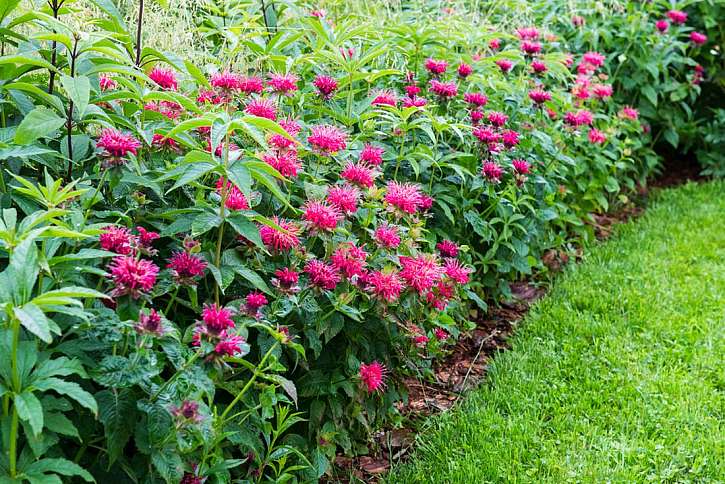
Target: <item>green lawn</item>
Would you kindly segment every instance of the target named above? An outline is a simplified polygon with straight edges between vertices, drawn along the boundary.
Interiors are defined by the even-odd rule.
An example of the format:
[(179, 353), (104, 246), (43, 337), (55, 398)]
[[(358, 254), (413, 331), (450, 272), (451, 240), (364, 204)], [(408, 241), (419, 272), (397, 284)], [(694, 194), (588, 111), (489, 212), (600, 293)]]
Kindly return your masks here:
[(518, 329), (512, 349), (496, 357), (490, 368), (488, 384), (472, 393), (458, 409), (432, 419), (418, 438), (414, 460), (393, 470), (388, 482), (474, 483), (487, 482), (725, 482), (725, 182), (714, 182), (662, 191), (642, 219), (619, 227), (611, 240), (593, 248), (582, 264), (570, 266), (549, 295), (537, 304)]

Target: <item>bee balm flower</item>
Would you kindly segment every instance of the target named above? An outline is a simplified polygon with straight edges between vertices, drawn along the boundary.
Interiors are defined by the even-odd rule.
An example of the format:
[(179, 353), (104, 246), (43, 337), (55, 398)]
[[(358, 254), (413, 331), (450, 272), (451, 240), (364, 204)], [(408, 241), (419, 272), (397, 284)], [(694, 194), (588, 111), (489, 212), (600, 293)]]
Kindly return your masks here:
[(280, 231), (272, 227), (265, 225), (261, 225), (259, 230), (262, 241), (268, 248), (276, 252), (287, 252), (300, 245), (298, 236), (301, 232), (300, 227), (292, 222), (273, 216), (272, 221), (285, 231)]
[(338, 128), (330, 125), (320, 125), (311, 127), (311, 133), (307, 140), (316, 150), (322, 154), (333, 154), (346, 148), (347, 134)]
[(144, 293), (150, 292), (155, 283), (159, 268), (149, 260), (137, 259), (133, 256), (118, 256), (109, 264), (110, 276), (115, 286), (111, 293), (113, 297), (128, 295), (137, 300)]
[(154, 67), (149, 74), (149, 78), (162, 88), (163, 90), (167, 90), (176, 91), (178, 86), (176, 76), (173, 70), (160, 67)]

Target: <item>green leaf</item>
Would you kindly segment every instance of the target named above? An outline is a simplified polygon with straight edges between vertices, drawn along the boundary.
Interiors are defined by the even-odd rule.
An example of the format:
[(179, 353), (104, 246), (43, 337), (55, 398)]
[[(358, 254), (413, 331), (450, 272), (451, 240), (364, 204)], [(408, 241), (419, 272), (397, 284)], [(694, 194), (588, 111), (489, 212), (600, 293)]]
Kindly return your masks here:
[(258, 289), (268, 294), (272, 294), (271, 290), (263, 279), (254, 271), (243, 266), (234, 266), (233, 270), (242, 277), (246, 279), (251, 283)]
[(239, 213), (232, 213), (226, 219), (238, 234), (244, 237), (255, 244), (262, 250), (267, 250), (261, 238), (257, 225), (247, 219), (246, 215)]
[(24, 392), (16, 395), (13, 401), (18, 413), (20, 419), (29, 423), (35, 436), (37, 436), (42, 432), (44, 419), (43, 418), (43, 409), (39, 400), (30, 391), (24, 391)]
[(161, 476), (166, 482), (179, 482), (183, 475), (183, 463), (180, 456), (176, 453), (167, 450), (154, 452), (151, 459), (154, 466)]
[(655, 90), (651, 85), (647, 84), (640, 89), (640, 91), (649, 101), (652, 105), (656, 107), (657, 105), (657, 94)]
[(17, 128), (14, 139), (15, 143), (22, 145), (26, 145), (59, 129), (64, 124), (65, 119), (60, 117), (54, 112), (43, 106), (39, 106), (32, 110), (21, 122)]
[(679, 142), (679, 136), (677, 132), (677, 131), (672, 128), (668, 128), (663, 132), (663, 136), (672, 146), (676, 148), (678, 146)]
[(620, 186), (617, 180), (617, 179), (612, 176), (609, 176), (606, 181), (605, 186), (605, 188), (608, 192), (613, 193), (617, 192), (620, 190)]
[(51, 431), (59, 434), (77, 438), (80, 442), (81, 439), (77, 429), (70, 419), (68, 419), (64, 414), (51, 412), (45, 414), (45, 428)]
[(131, 389), (108, 389), (97, 393), (95, 396), (99, 405), (99, 418), (104, 427), (105, 436), (107, 441), (106, 447), (108, 451), (110, 463), (114, 462), (121, 456), (122, 452), (133, 432), (133, 426), (128, 423), (135, 421), (136, 409), (135, 401)]
[(227, 176), (230, 181), (239, 188), (240, 191), (248, 198), (250, 198), (252, 183), (252, 178), (249, 169), (244, 165), (242, 161), (237, 161), (227, 169)]
[(89, 410), (96, 416), (98, 412), (98, 406), (93, 396), (89, 393), (81, 388), (77, 383), (65, 381), (58, 378), (51, 377), (34, 382), (34, 387), (40, 390), (45, 391), (52, 390), (62, 395), (64, 395), (74, 400), (81, 405)]
[(0, 5), (0, 23), (18, 6), (21, 0), (4, 0)]
[(31, 303), (28, 303), (21, 307), (15, 307), (14, 310), (15, 317), (17, 317), (23, 327), (46, 343), (52, 343), (51, 328), (51, 323), (40, 308)]
[(90, 100), (90, 81), (88, 77), (82, 76), (71, 77), (64, 74), (61, 78), (61, 83), (69, 98), (74, 104), (74, 106), (78, 112), (78, 119), (83, 119)]
[(45, 458), (31, 464), (24, 469), (24, 473), (30, 474), (50, 472), (66, 476), (77, 476), (88, 482), (95, 482), (94, 478), (83, 468), (71, 461), (63, 458)]
[(222, 220), (217, 214), (209, 212), (203, 212), (194, 218), (192, 225), (192, 236), (198, 236), (205, 233), (215, 227), (217, 227), (221, 224)]

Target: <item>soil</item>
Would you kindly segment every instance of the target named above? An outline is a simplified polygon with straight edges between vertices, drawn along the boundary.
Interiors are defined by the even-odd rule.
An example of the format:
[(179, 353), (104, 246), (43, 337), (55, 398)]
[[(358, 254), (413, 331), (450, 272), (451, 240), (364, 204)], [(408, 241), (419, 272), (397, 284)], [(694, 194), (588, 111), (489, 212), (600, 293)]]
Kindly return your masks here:
[[(490, 308), (488, 313), (479, 317), (473, 330), (459, 340), (446, 358), (434, 366), (435, 381), (424, 381), (410, 377), (402, 381), (409, 393), (408, 402), (398, 402), (397, 408), (406, 419), (409, 426), (395, 429), (384, 429), (376, 433), (370, 446), (370, 455), (351, 458), (339, 454), (335, 461), (336, 477), (327, 478), (325, 482), (353, 482), (376, 483), (389, 471), (391, 464), (405, 461), (413, 447), (416, 432), (415, 427), (428, 416), (447, 411), (457, 404), (467, 391), (476, 387), (483, 381), (490, 362), (497, 352), (505, 350), (509, 347), (508, 341), (517, 324), (524, 316), (532, 304), (546, 293), (546, 288), (529, 281), (524, 281), (511, 284), (512, 300)], [(701, 181), (700, 169), (693, 157), (665, 157), (661, 174), (649, 183), (648, 187), (639, 189), (637, 193), (642, 200), (646, 200), (649, 187), (672, 187), (691, 181)], [(606, 239), (611, 235), (614, 225), (639, 216), (644, 212), (644, 207), (632, 204), (624, 207), (613, 213), (593, 215), (593, 226), (598, 239)], [(572, 255), (561, 250), (548, 250), (541, 259), (551, 272), (558, 272), (573, 258), (577, 262), (583, 254), (578, 248)]]

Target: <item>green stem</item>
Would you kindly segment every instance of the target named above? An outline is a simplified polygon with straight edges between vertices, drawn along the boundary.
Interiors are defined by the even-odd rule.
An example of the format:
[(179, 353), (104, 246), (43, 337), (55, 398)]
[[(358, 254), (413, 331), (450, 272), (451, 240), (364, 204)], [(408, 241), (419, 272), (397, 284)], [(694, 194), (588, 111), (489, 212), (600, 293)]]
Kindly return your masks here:
[[(13, 317), (11, 322), (12, 326), (11, 369), (11, 378), (13, 387), (13, 391), (17, 396), (21, 390), (20, 376), (18, 370), (17, 355), (19, 339), (20, 326), (20, 322), (17, 318)], [(17, 471), (16, 467), (17, 457), (18, 417), (16, 404), (13, 404), (10, 433), (9, 438), (9, 465), (10, 477), (15, 478)]]
[[(224, 175), (222, 178), (222, 194), (219, 212), (219, 215), (221, 220), (218, 232), (215, 257), (215, 265), (220, 271), (221, 265), (221, 252), (224, 233), (225, 217), (225, 205), (228, 197), (229, 191), (227, 186), (228, 182), (226, 174), (229, 158), (229, 133), (226, 132), (223, 150)], [(215, 301), (218, 306), (220, 300), (219, 293), (219, 284), (215, 284)]]
[(218, 422), (219, 428), (222, 428), (225, 422), (225, 419), (228, 414), (244, 395), (248, 390), (259, 375), (263, 370), (258, 369), (263, 368), (267, 360), (272, 353), (272, 352), (279, 344), (279, 342), (275, 342), (266, 353), (262, 360), (260, 362), (257, 368), (253, 373), (251, 378), (238, 394), (226, 408), (219, 418)]
[(105, 182), (107, 176), (108, 170), (103, 168), (103, 172), (100, 179), (93, 196), (91, 199), (84, 215), (83, 226), (84, 226), (90, 214), (92, 208), (96, 201), (96, 199), (100, 192), (102, 187)]
[(164, 311), (164, 315), (166, 316), (169, 312), (173, 303), (175, 300), (177, 295), (180, 288), (181, 287), (177, 285)]

